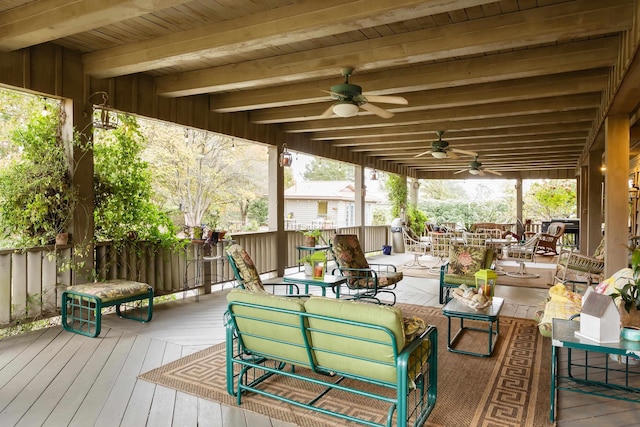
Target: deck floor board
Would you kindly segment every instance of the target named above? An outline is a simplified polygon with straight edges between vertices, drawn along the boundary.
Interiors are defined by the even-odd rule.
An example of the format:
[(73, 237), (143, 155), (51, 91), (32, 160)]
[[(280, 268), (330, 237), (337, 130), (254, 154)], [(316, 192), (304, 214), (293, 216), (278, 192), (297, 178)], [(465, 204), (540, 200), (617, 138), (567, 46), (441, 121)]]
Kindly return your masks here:
[[(192, 297), (155, 306), (153, 320), (147, 324), (105, 315), (102, 334), (96, 339), (63, 331), (60, 325), (0, 340), (0, 426), (80, 426), (217, 427), (295, 427), (287, 423), (226, 406), (137, 379), (139, 374), (225, 340), (224, 320), (227, 289), (201, 296), (198, 302)], [(640, 405), (560, 391), (558, 405), (558, 427), (610, 426), (634, 426), (640, 418)], [(539, 303), (546, 294), (546, 290), (530, 288), (525, 286), (499, 286), (496, 293), (507, 301), (501, 315), (532, 318)], [(438, 277), (418, 278), (406, 276), (397, 289), (398, 301), (438, 307)], [(386, 256), (385, 262), (395, 258)]]

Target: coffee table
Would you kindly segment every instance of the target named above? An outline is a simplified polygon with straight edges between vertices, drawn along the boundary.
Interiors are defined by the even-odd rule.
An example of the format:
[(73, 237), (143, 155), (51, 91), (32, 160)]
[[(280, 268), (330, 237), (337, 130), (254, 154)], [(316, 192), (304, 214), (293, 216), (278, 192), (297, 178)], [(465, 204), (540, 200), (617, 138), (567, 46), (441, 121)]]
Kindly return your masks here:
[(323, 279), (316, 279), (312, 276), (308, 276), (303, 272), (299, 272), (292, 274), (283, 276), (283, 281), (286, 283), (293, 283), (303, 285), (305, 286), (305, 293), (309, 293), (309, 286), (320, 286), (321, 288), (322, 296), (326, 296), (326, 289), (331, 288), (338, 299), (340, 296), (340, 285), (347, 283), (348, 278), (344, 276), (324, 274)]
[[(476, 310), (455, 299), (451, 299), (443, 308), (443, 315), (447, 317), (448, 322), (447, 335), (447, 348), (451, 352), (483, 357), (487, 357), (491, 355), (496, 344), (499, 333), (499, 315), (505, 299), (498, 297), (493, 297), (491, 306), (481, 310)], [(456, 342), (466, 331), (476, 331), (488, 334), (488, 351), (485, 353), (480, 353), (459, 349), (454, 346)], [(482, 328), (464, 325), (465, 320), (479, 321), (488, 323), (488, 328)], [(452, 338), (451, 335), (451, 318), (458, 318), (461, 322), (458, 330)]]

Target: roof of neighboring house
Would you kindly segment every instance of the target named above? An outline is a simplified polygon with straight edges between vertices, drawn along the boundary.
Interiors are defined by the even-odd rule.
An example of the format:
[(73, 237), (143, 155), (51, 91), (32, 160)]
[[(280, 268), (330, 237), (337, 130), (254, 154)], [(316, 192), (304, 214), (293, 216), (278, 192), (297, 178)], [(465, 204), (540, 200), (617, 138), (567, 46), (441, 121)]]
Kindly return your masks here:
[[(284, 198), (290, 200), (294, 199), (303, 200), (307, 199), (320, 200), (329, 200), (354, 201), (355, 188), (353, 182), (349, 181), (303, 181), (285, 190)], [(377, 203), (385, 200), (384, 194), (368, 190), (366, 203)]]

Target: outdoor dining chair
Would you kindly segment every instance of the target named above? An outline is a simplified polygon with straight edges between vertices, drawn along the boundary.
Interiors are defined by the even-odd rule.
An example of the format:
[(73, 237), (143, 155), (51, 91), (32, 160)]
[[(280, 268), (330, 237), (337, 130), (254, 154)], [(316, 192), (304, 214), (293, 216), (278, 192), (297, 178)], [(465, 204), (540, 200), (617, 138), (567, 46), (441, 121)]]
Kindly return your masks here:
[(430, 249), (430, 244), (429, 237), (421, 238), (415, 235), (411, 229), (407, 227), (403, 227), (402, 229), (404, 244), (406, 253), (414, 254), (414, 260), (405, 266), (423, 267), (427, 266), (420, 263), (420, 257), (425, 256)]
[[(369, 300), (379, 304), (394, 305), (396, 301), (394, 290), (403, 277), (403, 273), (397, 271), (395, 266), (391, 264), (371, 264), (367, 261), (356, 235), (348, 234), (336, 234), (330, 244), (330, 249), (337, 265), (332, 274), (348, 277), (347, 286), (353, 292), (345, 297), (353, 299)], [(380, 300), (380, 294), (392, 297), (392, 303)]]

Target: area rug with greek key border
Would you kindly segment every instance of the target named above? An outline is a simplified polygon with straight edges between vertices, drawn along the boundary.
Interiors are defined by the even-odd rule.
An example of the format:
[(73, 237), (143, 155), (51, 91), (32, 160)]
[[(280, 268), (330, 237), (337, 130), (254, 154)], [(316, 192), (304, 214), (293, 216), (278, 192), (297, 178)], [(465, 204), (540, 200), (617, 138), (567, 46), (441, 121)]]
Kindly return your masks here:
[[(549, 422), (550, 372), (551, 348), (550, 340), (539, 335), (535, 321), (500, 316), (498, 341), (491, 357), (484, 358), (447, 352), (447, 320), (438, 308), (399, 304), (405, 316), (419, 316), (438, 328), (438, 389), (436, 405), (425, 426), (470, 426), (533, 427), (554, 425)], [(139, 378), (226, 405), (236, 406), (236, 399), (227, 393), (225, 375), (225, 344), (221, 343), (143, 374)], [(352, 425), (337, 418), (321, 414), (265, 397), (250, 394), (243, 397), (241, 408), (300, 426), (311, 427), (329, 427)], [(386, 409), (365, 398), (349, 395), (348, 399), (328, 393), (324, 399), (336, 399), (326, 405), (349, 409), (350, 414), (375, 413), (378, 423), (386, 419)], [(486, 352), (488, 341), (487, 333), (465, 332), (457, 343), (462, 349)], [(295, 383), (278, 377), (269, 387), (277, 387), (285, 392), (298, 394), (306, 392), (299, 381)], [(452, 328), (457, 328), (458, 320), (452, 319)], [(309, 395), (313, 396), (315, 392), (309, 390)]]

